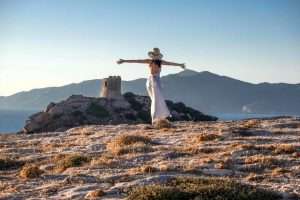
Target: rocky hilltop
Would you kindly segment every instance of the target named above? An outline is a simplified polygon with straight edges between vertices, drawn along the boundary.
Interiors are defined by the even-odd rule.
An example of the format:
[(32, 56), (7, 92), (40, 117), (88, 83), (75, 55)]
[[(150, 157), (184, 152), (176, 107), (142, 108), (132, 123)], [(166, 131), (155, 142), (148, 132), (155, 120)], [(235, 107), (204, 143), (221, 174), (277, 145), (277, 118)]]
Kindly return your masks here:
[[(150, 98), (147, 96), (142, 96), (131, 93), (124, 93), (123, 98), (113, 99), (105, 98), (87, 97), (80, 95), (72, 95), (67, 100), (56, 103), (50, 103), (45, 110), (45, 111), (37, 113), (31, 116), (23, 129), (23, 133), (33, 133), (55, 131), (63, 131), (69, 128), (82, 125), (101, 124), (120, 124), (124, 123), (128, 124), (147, 123), (151, 123), (150, 110)], [(172, 115), (171, 121), (214, 121), (218, 119), (215, 117), (206, 115), (196, 110), (186, 106), (182, 103), (175, 103), (170, 100), (166, 101)]]
[(276, 118), (272, 119), (256, 119), (240, 121), (196, 122), (174, 122), (171, 128), (157, 129), (147, 124), (130, 125), (126, 124), (114, 125), (92, 125), (73, 128), (63, 132), (52, 132), (36, 134), (18, 134), (0, 135), (0, 199), (51, 199), (55, 200), (82, 199), (121, 200), (121, 199), (138, 200), (162, 199), (167, 200), (187, 200), (191, 199), (220, 200), (244, 199), (251, 200), (277, 200), (282, 199), (296, 200), (300, 198), (300, 120), (296, 118)]

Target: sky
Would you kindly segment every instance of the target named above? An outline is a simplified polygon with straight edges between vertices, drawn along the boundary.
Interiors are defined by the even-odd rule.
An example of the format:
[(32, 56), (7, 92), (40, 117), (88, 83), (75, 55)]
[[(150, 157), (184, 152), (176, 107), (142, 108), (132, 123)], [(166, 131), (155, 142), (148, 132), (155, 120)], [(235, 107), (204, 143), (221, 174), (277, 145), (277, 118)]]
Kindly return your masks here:
[[(127, 59), (142, 59), (147, 58), (147, 52), (154, 47), (159, 47), (166, 60), (182, 63), (186, 63), (187, 68), (199, 71), (207, 71), (254, 83), (267, 82), (274, 82), (300, 83), (300, 0), (150, 0), (17, 0), (0, 0), (0, 96), (7, 96), (21, 91), (52, 86), (59, 86), (75, 82), (106, 77), (110, 75), (121, 75), (123, 80), (130, 80), (148, 77), (148, 66), (137, 64), (129, 64), (117, 65), (116, 61), (120, 58)], [(180, 72), (181, 68), (173, 67), (164, 67), (162, 75)]]

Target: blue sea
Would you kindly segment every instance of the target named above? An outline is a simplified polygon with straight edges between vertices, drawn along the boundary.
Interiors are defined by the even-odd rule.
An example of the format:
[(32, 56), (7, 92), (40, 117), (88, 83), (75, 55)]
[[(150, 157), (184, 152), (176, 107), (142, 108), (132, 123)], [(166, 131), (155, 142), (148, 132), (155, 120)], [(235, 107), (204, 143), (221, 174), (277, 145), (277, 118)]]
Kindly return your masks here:
[[(21, 130), (25, 124), (25, 122), (28, 118), (31, 115), (37, 112), (38, 111), (18, 111), (4, 110), (0, 110), (0, 133), (8, 133), (17, 132)], [(226, 114), (222, 113), (220, 114), (211, 114), (215, 116), (216, 116), (221, 120), (239, 120), (253, 118), (262, 118), (275, 117), (280, 115), (262, 114)]]
[(217, 117), (218, 117), (219, 120), (239, 120), (255, 118), (268, 118), (282, 116), (289, 116), (287, 115), (271, 114), (253, 114), (243, 113), (239, 114), (229, 113), (219, 113), (215, 114), (212, 114)]
[(0, 110), (0, 133), (6, 133), (17, 132), (21, 130), (25, 124), (25, 122), (28, 118), (28, 117), (34, 113), (38, 112), (36, 111), (31, 111), (33, 110), (27, 111), (20, 111), (4, 110)]

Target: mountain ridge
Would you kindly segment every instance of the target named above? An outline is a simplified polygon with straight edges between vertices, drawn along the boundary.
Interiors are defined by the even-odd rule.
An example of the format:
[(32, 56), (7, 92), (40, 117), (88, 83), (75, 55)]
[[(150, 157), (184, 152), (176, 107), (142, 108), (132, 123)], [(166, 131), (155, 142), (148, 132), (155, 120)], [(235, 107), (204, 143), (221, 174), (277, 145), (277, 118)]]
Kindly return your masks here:
[[(161, 77), (164, 90), (165, 97), (171, 100), (184, 102), (189, 106), (193, 107), (207, 113), (242, 113), (283, 114), (293, 114), (300, 115), (300, 84), (276, 83), (251, 83), (205, 71), (199, 72), (191, 70), (186, 70), (175, 74), (171, 74)], [(73, 83), (58, 87), (39, 88), (20, 92), (13, 95), (0, 98), (0, 109), (13, 110), (42, 110), (50, 102), (57, 102), (67, 98), (72, 95), (77, 94), (94, 97), (99, 96), (100, 93), (101, 79), (85, 80), (78, 83)], [(131, 92), (142, 95), (146, 95), (146, 91), (145, 87), (146, 79), (141, 77), (140, 79), (122, 81), (122, 92)]]

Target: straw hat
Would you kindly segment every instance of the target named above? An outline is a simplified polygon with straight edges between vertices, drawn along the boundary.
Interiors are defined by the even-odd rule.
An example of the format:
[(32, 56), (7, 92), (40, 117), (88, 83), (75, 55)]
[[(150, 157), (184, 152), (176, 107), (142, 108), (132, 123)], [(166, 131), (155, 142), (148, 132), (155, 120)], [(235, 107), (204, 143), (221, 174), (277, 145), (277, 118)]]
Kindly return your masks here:
[(153, 48), (153, 51), (149, 51), (148, 54), (149, 57), (154, 60), (159, 60), (163, 58), (163, 54), (160, 53), (160, 49), (158, 48)]

